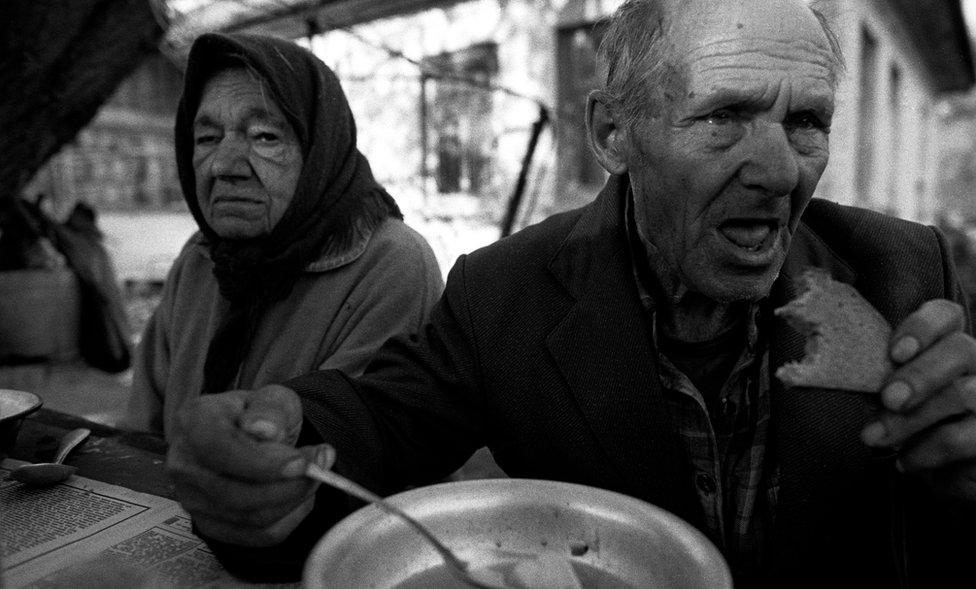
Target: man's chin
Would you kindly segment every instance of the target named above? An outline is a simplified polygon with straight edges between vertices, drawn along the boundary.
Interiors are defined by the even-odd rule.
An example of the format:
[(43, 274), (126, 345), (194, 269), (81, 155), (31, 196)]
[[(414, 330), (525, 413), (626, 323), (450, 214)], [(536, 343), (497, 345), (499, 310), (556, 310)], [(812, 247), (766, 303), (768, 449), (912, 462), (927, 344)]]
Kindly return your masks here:
[(769, 271), (758, 275), (726, 274), (720, 274), (717, 278), (713, 277), (698, 288), (694, 289), (703, 295), (719, 303), (727, 304), (749, 302), (754, 302), (768, 296), (773, 284), (778, 276), (778, 272)]

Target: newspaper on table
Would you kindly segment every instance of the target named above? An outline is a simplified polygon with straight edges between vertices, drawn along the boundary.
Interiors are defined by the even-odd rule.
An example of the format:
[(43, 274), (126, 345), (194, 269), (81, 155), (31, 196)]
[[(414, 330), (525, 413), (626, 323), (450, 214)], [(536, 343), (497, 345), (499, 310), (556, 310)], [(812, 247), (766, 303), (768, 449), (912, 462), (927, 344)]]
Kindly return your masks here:
[[(114, 587), (159, 588), (207, 588), (253, 586), (236, 580), (225, 571), (203, 541), (192, 532), (190, 517), (178, 503), (169, 499), (77, 476), (51, 487), (31, 487), (6, 478), (10, 471), (24, 462), (7, 459), (0, 466), (0, 584), (3, 589), (34, 588)], [(294, 585), (270, 585), (274, 587), (298, 587)]]

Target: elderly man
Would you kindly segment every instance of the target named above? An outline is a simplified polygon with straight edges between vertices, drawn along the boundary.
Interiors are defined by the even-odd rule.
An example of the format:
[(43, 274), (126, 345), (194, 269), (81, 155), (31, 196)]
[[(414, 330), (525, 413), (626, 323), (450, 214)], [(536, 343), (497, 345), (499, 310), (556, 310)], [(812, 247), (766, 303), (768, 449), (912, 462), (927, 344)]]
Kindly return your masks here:
[[(230, 565), (300, 562), (309, 545), (346, 506), (334, 495), (300, 479), (301, 470), (323, 440), (337, 449), (336, 469), (381, 492), (431, 482), (455, 469), (479, 446), (488, 445), (500, 466), (511, 476), (564, 480), (616, 490), (664, 507), (698, 526), (721, 548), (739, 586), (943, 587), (959, 581), (976, 549), (976, 342), (968, 335), (963, 300), (941, 236), (931, 228), (810, 198), (828, 160), (828, 136), (841, 57), (822, 19), (801, 0), (632, 0), (615, 12), (604, 42), (608, 84), (590, 96), (587, 121), (594, 153), (612, 176), (596, 200), (459, 259), (427, 327), (418, 335), (388, 342), (361, 379), (326, 370), (274, 386), (205, 397), (184, 413), (169, 458), (170, 470), (199, 530)], [(772, 375), (778, 366), (803, 354), (803, 338), (770, 312), (796, 295), (796, 273), (813, 264), (854, 285), (896, 327), (889, 343), (895, 370), (879, 395), (783, 387)]]

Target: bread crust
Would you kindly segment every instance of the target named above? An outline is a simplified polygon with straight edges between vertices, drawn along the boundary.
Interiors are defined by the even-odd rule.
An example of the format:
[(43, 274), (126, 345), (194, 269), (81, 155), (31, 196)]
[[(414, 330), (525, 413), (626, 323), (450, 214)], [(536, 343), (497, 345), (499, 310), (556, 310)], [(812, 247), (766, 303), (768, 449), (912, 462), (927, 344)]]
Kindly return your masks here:
[(787, 363), (778, 368), (775, 374), (780, 381), (789, 386), (838, 389), (859, 392), (879, 392), (893, 369), (888, 352), (891, 327), (882, 315), (849, 284), (836, 281), (822, 268), (810, 268), (800, 276), (803, 294), (773, 312), (808, 337), (802, 361)]

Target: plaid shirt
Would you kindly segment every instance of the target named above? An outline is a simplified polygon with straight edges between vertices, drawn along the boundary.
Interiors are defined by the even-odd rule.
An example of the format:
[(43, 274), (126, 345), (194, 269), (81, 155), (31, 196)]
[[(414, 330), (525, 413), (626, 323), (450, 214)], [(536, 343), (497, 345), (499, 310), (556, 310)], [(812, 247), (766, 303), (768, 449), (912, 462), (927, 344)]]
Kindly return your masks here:
[[(761, 303), (752, 306), (745, 346), (718, 395), (718, 410), (710, 414), (703, 396), (691, 380), (664, 355), (658, 354), (659, 373), (665, 401), (682, 444), (704, 515), (705, 532), (725, 555), (738, 585), (758, 574), (762, 557), (764, 531), (769, 528), (771, 509), (776, 500), (777, 476), (766, 459), (767, 437), (770, 416), (769, 395), (769, 353), (761, 333)], [(646, 267), (642, 271), (634, 257), (634, 274), (643, 307), (651, 315), (655, 348), (659, 350), (654, 309), (656, 303), (642, 277), (647, 275)], [(632, 229), (631, 203), (629, 198), (626, 213), (629, 239), (634, 252), (646, 252)]]

